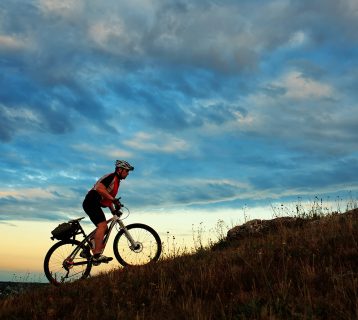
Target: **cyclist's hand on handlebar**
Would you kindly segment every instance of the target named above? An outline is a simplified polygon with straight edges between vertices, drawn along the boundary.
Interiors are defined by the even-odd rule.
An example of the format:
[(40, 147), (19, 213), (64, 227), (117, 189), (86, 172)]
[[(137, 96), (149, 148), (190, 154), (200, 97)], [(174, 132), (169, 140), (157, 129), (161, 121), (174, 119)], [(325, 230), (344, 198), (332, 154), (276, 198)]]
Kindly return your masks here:
[(120, 202), (119, 198), (114, 198), (113, 203), (116, 209), (120, 209), (122, 206), (121, 202)]

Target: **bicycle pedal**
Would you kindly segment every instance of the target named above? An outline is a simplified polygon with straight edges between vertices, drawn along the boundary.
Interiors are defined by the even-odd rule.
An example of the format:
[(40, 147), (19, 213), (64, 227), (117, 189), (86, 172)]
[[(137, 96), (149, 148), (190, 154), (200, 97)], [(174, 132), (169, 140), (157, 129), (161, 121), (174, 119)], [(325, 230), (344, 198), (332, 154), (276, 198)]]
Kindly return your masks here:
[(97, 266), (101, 264), (102, 263), (107, 263), (107, 264), (114, 259), (111, 257), (107, 257), (106, 259), (98, 260), (92, 258), (92, 264), (95, 266)]

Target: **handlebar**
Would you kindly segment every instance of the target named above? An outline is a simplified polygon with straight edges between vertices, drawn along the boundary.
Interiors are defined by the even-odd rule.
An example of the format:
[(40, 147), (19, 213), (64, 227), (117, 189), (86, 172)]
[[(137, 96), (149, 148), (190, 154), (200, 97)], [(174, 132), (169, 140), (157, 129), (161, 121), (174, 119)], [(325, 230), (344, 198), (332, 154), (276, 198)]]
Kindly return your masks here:
[(113, 203), (115, 210), (120, 210), (123, 206), (123, 205), (120, 201), (121, 198), (119, 197), (120, 198), (115, 198), (115, 201), (114, 199)]
[(128, 213), (125, 218), (121, 218), (123, 219), (127, 218), (129, 216), (130, 212), (128, 208), (123, 205), (120, 201), (121, 197), (117, 198), (115, 198), (114, 202), (113, 200), (111, 207), (110, 205), (110, 210), (113, 215), (118, 215), (116, 216), (121, 217), (124, 213), (122, 210), (122, 208), (126, 209), (126, 210)]
[(111, 209), (112, 214), (115, 214), (120, 217), (123, 213), (121, 210), (122, 206), (123, 208), (124, 206), (120, 201), (121, 198), (119, 197), (120, 198), (115, 198), (114, 202), (113, 200), (112, 211)]

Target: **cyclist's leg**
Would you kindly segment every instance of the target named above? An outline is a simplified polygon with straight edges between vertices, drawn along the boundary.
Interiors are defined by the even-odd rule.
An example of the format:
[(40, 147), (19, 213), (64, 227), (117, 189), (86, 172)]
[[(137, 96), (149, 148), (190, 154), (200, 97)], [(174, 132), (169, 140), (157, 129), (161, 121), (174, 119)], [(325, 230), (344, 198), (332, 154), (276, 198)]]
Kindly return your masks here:
[(93, 253), (94, 255), (99, 254), (101, 254), (104, 248), (104, 246), (103, 242), (104, 236), (107, 230), (107, 223), (105, 219), (104, 221), (100, 222), (97, 224), (97, 228), (94, 236), (95, 246)]
[(95, 246), (94, 251), (93, 249), (93, 254), (97, 254), (102, 252), (103, 248), (103, 241), (105, 233), (107, 229), (107, 225), (105, 215), (101, 207), (100, 203), (101, 197), (96, 191), (92, 190), (87, 195), (83, 203), (83, 208), (89, 217), (91, 221), (95, 224), (97, 228), (94, 236)]

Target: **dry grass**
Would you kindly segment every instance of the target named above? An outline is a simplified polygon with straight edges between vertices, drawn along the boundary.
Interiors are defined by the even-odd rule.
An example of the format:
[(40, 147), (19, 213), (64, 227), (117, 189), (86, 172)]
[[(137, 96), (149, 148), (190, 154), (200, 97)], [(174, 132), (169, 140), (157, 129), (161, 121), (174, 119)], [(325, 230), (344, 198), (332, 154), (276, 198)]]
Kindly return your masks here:
[(57, 288), (50, 286), (0, 301), (0, 319), (182, 319), (345, 319), (358, 319), (358, 244), (358, 209), (346, 214), (332, 215), (294, 229), (282, 228), (276, 232), (262, 236), (247, 238), (235, 243), (221, 242), (209, 249), (200, 249), (197, 253), (164, 260), (149, 266), (120, 270), (96, 277)]

